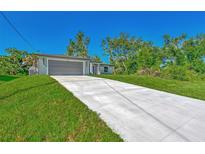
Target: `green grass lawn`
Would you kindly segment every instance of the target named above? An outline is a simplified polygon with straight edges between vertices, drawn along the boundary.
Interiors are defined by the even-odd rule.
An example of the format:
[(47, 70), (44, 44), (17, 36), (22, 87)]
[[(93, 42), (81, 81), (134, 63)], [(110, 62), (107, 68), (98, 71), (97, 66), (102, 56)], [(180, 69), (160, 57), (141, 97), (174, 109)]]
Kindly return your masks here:
[(0, 75), (0, 84), (6, 82), (19, 78), (16, 76), (2, 75)]
[(99, 117), (96, 113), (88, 109), (87, 106), (82, 103), (63, 87), (60, 85), (53, 79), (48, 76), (31, 76), (19, 77), (18, 79), (12, 80), (1, 76), (0, 79), (4, 81), (4, 83), (0, 84), (0, 141), (122, 141), (122, 139), (109, 128)]
[(184, 81), (170, 80), (154, 77), (145, 76), (129, 75), (100, 75), (96, 77), (99, 77), (106, 78), (120, 81), (133, 84), (142, 86), (150, 88), (168, 92), (180, 95), (186, 96), (203, 100), (205, 100), (205, 81)]

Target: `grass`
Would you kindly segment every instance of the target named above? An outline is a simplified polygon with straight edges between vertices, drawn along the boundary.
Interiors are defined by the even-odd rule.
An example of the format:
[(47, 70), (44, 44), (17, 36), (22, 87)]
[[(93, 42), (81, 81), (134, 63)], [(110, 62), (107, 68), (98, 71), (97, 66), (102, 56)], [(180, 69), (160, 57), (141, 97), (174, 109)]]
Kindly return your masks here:
[(19, 78), (16, 76), (4, 75), (0, 75), (0, 84), (3, 83), (13, 80)]
[(131, 75), (100, 75), (96, 77), (99, 77), (106, 78), (120, 81), (133, 84), (150, 88), (163, 91), (184, 96), (186, 96), (198, 99), (205, 100), (205, 81), (185, 81), (169, 80), (156, 77), (145, 76)]
[(63, 87), (60, 85), (53, 79), (46, 75), (44, 76), (26, 76), (10, 81), (9, 77), (0, 77), (6, 83), (0, 84), (0, 141), (122, 141), (122, 139), (109, 128), (99, 117), (96, 113), (90, 110), (81, 102)]

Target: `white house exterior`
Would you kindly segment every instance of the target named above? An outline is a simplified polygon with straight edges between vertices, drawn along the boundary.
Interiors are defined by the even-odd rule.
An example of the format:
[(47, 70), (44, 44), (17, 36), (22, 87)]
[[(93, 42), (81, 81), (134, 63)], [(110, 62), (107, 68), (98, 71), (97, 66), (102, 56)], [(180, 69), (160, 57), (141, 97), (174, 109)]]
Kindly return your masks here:
[[(74, 57), (67, 56), (63, 55), (57, 55), (39, 54), (35, 54), (36, 58), (36, 67), (32, 67), (30, 68), (32, 69), (36, 68), (35, 69), (35, 74), (39, 74), (58, 75), (78, 75), (101, 74), (112, 74), (113, 72), (113, 65), (106, 64), (102, 63), (98, 63), (92, 62), (90, 58)], [(34, 71), (30, 71), (30, 72), (34, 72)]]
[(113, 65), (101, 63), (90, 62), (90, 73), (93, 74), (112, 74), (113, 73), (113, 69), (114, 69)]

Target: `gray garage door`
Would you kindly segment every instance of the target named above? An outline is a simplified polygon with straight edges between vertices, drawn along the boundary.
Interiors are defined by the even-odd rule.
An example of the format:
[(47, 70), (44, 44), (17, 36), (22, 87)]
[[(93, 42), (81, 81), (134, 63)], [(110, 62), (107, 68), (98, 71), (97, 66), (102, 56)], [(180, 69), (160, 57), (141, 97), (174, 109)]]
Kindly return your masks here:
[(83, 62), (74, 62), (64, 61), (48, 60), (48, 73), (51, 75), (83, 75)]

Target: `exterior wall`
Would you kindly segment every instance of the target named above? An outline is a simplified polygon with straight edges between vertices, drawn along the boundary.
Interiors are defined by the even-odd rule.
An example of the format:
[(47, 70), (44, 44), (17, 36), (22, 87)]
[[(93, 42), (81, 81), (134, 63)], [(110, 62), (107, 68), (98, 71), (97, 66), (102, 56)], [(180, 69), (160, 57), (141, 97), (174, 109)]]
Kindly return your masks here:
[(86, 61), (85, 66), (85, 74), (88, 75), (89, 75), (90, 71), (90, 67), (89, 69), (90, 65), (90, 61)]
[(93, 71), (93, 63), (90, 63), (90, 68), (89, 73), (91, 74), (95, 73)]
[[(109, 65), (100, 65), (100, 74), (112, 74), (113, 72), (113, 66)], [(104, 67), (108, 67), (108, 72), (104, 72)]]
[(100, 71), (100, 63), (90, 63), (90, 71), (89, 69), (90, 73), (91, 74), (95, 74), (100, 75), (101, 74)]
[(100, 75), (101, 74), (100, 69), (100, 64), (97, 64), (97, 75)]
[[(114, 67), (111, 65), (99, 63), (92, 63), (91, 61), (90, 66), (90, 74), (99, 74), (97, 75), (104, 74), (112, 74), (113, 72)], [(104, 72), (104, 67), (108, 67), (108, 72)], [(95, 72), (93, 72), (93, 65), (95, 68)]]
[[(47, 74), (47, 65), (48, 67), (47, 58), (45, 57), (44, 56), (44, 61), (43, 58), (43, 57), (39, 57), (37, 61), (38, 73), (39, 74)], [(43, 60), (45, 63), (43, 64)]]

